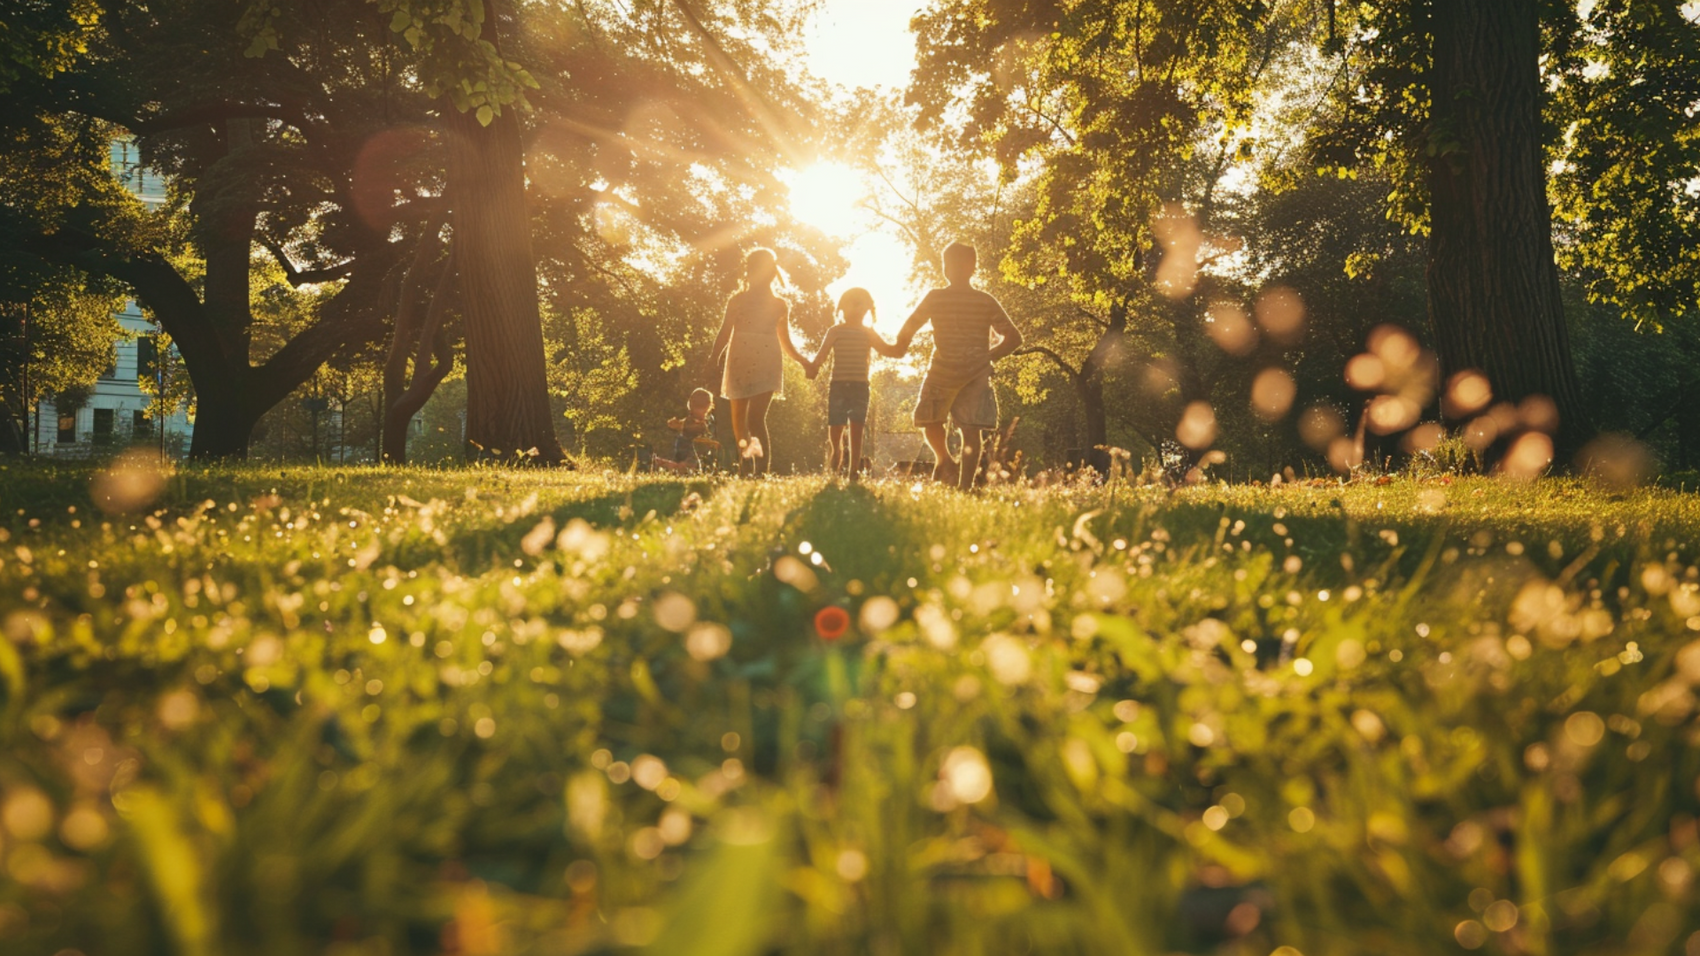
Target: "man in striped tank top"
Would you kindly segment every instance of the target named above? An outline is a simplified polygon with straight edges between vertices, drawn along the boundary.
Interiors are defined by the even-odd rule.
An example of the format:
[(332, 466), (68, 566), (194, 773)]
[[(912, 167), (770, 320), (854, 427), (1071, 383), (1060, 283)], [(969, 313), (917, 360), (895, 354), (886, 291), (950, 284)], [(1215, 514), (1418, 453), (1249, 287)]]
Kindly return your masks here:
[[(897, 349), (906, 351), (917, 331), (931, 322), (935, 347), (912, 419), (935, 454), (934, 479), (949, 480), (953, 470), (960, 490), (972, 489), (979, 469), (984, 431), (997, 428), (998, 409), (990, 378), (993, 362), (1019, 349), (1024, 337), (995, 298), (971, 285), (978, 259), (974, 247), (955, 241), (945, 248), (941, 259), (948, 286), (930, 291), (904, 324), (896, 340)], [(960, 463), (948, 453), (949, 421), (963, 431)]]

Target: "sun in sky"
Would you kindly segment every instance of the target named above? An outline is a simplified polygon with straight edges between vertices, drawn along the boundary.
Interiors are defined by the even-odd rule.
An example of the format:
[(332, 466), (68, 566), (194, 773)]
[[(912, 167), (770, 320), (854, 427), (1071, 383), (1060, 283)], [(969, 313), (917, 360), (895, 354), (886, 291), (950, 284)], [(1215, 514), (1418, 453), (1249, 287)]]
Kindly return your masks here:
[(862, 222), (861, 204), (867, 193), (861, 173), (844, 164), (832, 161), (821, 161), (798, 171), (785, 171), (779, 175), (789, 191), (789, 208), (795, 218), (835, 238), (849, 238)]
[[(845, 273), (826, 289), (834, 299), (853, 286), (867, 289), (876, 300), (876, 329), (888, 338), (894, 337), (918, 297), (910, 286), (913, 252), (905, 242), (880, 228), (863, 206), (871, 192), (863, 172), (829, 158), (781, 176), (789, 191), (790, 209), (796, 218), (845, 243), (841, 251), (849, 265)], [(919, 0), (823, 0), (803, 38), (810, 71), (830, 82), (847, 87), (901, 88), (907, 84), (915, 62), (915, 44), (908, 24), (922, 4)]]
[(863, 205), (869, 194), (865, 174), (845, 164), (827, 159), (797, 171), (780, 174), (789, 191), (789, 205), (794, 218), (846, 243), (840, 250), (849, 264), (845, 273), (826, 288), (834, 299), (850, 287), (865, 287), (876, 301), (876, 329), (889, 338), (901, 327), (914, 297), (908, 283), (912, 265), (911, 250), (904, 242), (875, 226)]

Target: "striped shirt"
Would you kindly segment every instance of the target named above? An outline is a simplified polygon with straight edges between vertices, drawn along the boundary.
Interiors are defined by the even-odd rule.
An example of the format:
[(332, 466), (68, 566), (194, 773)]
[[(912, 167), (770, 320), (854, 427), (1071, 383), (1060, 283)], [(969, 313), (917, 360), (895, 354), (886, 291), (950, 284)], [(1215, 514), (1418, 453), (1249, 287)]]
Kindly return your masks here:
[(994, 296), (980, 290), (966, 287), (931, 290), (916, 310), (916, 316), (922, 316), (931, 321), (935, 345), (927, 377), (940, 381), (963, 385), (990, 370), (989, 355), (992, 347), (991, 334), (995, 324), (1009, 325), (1009, 318)]
[(840, 323), (828, 330), (822, 343), (822, 352), (831, 351), (833, 367), (830, 381), (844, 381), (865, 382), (869, 381), (871, 341), (870, 330), (864, 325), (859, 324)]

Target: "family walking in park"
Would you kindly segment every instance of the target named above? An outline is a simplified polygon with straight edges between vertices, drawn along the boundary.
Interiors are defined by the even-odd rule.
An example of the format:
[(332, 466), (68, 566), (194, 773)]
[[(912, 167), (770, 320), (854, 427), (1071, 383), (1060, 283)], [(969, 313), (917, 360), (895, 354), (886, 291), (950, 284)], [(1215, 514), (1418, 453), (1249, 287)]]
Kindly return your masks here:
[[(942, 251), (945, 286), (929, 291), (901, 328), (893, 344), (871, 327), (876, 307), (870, 292), (857, 287), (844, 292), (836, 306), (837, 323), (827, 332), (815, 357), (806, 357), (790, 337), (789, 302), (773, 291), (780, 272), (774, 252), (760, 247), (746, 254), (742, 288), (731, 297), (710, 354), (714, 363), (724, 362), (720, 393), (730, 404), (731, 425), (739, 450), (739, 473), (757, 477), (765, 473), (772, 446), (765, 419), (772, 399), (783, 396), (783, 360), (788, 355), (813, 379), (831, 358), (828, 419), (831, 470), (855, 477), (861, 468), (863, 430), (870, 401), (870, 352), (897, 359), (906, 354), (916, 334), (930, 323), (935, 347), (912, 417), (935, 456), (934, 478), (970, 490), (979, 471), (985, 433), (998, 427), (998, 408), (990, 377), (994, 362), (1021, 347), (1022, 334), (993, 296), (972, 286), (978, 257), (973, 246), (955, 241)], [(687, 434), (706, 435), (711, 429), (712, 396), (701, 389), (692, 394), (689, 417), (671, 422), (687, 446)], [(960, 456), (953, 456), (948, 445), (952, 424), (961, 432)], [(683, 467), (696, 467), (694, 448)], [(677, 449), (669, 467), (679, 467), (681, 456)]]

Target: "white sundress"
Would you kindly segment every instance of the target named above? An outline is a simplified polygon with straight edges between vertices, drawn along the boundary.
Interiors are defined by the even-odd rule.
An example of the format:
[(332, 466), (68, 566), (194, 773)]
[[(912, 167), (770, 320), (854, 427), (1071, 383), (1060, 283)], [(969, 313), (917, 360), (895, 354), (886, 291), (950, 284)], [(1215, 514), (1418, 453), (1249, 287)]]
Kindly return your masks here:
[(727, 303), (726, 316), (732, 331), (727, 350), (720, 395), (726, 399), (745, 399), (772, 392), (776, 398), (783, 398), (783, 354), (777, 335), (778, 324), (788, 313), (788, 303), (783, 299), (752, 292), (735, 294)]

